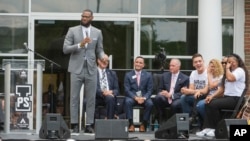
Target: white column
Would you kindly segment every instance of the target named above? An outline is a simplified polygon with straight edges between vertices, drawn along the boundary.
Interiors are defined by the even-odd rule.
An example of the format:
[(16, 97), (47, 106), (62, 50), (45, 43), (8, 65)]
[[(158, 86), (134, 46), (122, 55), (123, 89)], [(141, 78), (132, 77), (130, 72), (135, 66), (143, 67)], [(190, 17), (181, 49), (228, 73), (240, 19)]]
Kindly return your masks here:
[(202, 54), (206, 65), (213, 58), (221, 59), (222, 57), (222, 23), (221, 12), (222, 14), (221, 5), (221, 0), (199, 0), (199, 8), (198, 29), (198, 53)]

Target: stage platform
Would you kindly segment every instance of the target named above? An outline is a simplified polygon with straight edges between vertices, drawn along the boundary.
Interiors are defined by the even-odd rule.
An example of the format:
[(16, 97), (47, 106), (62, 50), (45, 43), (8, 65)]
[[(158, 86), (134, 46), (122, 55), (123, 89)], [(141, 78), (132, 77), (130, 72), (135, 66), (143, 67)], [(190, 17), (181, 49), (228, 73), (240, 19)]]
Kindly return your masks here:
[[(229, 141), (228, 139), (224, 139), (206, 138), (202, 138), (198, 137), (194, 134), (189, 134), (189, 138), (187, 139), (159, 139), (155, 138), (153, 130), (149, 132), (137, 132), (129, 133), (129, 138), (127, 139), (109, 139), (112, 140), (116, 141), (123, 140), (133, 140), (148, 141), (159, 140), (172, 141), (170, 140), (177, 141), (203, 141), (207, 140), (216, 141)], [(54, 139), (50, 139), (43, 139), (39, 138), (39, 135), (31, 132), (29, 133), (25, 132), (13, 133), (12, 132), (7, 134), (2, 132), (0, 132), (0, 137), (1, 137), (0, 141), (34, 141), (49, 140), (53, 140)], [(70, 141), (77, 141), (92, 140), (96, 140), (94, 134), (88, 134), (80, 132), (79, 135), (71, 135), (70, 139), (55, 139), (54, 140)], [(97, 140), (103, 141), (110, 140), (108, 139), (99, 139)]]

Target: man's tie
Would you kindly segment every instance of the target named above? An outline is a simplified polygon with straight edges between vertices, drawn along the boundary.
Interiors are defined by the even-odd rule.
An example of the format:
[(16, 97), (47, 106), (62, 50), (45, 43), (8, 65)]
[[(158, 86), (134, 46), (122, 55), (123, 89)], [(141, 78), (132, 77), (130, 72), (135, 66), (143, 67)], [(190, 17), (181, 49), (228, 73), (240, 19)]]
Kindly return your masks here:
[(101, 84), (101, 88), (102, 90), (106, 90), (107, 88), (107, 79), (106, 75), (105, 70), (102, 70), (102, 75)]
[(172, 74), (171, 81), (170, 92), (169, 92), (171, 95), (171, 97), (168, 98), (169, 105), (170, 104), (172, 103), (172, 95), (174, 94), (175, 80), (175, 76), (176, 75)]
[[(89, 38), (89, 35), (88, 30), (85, 30), (86, 39), (88, 36)], [(86, 43), (85, 46), (86, 49), (88, 44), (88, 43)]]
[(136, 72), (137, 85), (139, 86), (140, 84), (140, 73), (138, 72)]

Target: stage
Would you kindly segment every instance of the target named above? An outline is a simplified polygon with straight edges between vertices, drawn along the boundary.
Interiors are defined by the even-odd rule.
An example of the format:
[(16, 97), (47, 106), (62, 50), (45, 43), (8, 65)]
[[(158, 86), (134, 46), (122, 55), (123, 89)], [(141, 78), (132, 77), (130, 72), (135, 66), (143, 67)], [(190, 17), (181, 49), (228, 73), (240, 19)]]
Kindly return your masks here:
[[(137, 132), (129, 133), (129, 135), (128, 139), (110, 139), (111, 140), (141, 140), (145, 141), (156, 140), (163, 140), (172, 141), (170, 140), (177, 141), (179, 140), (184, 141), (197, 141), (202, 140), (221, 141), (229, 141), (228, 139), (224, 139), (206, 138), (202, 138), (198, 137), (194, 134), (189, 134), (189, 138), (187, 139), (159, 139), (155, 138), (155, 135), (153, 131), (149, 131), (151, 132)], [(5, 134), (7, 133), (0, 132), (0, 136), (2, 140), (0, 140), (1, 141), (30, 141), (49, 140), (54, 140), (52, 139), (41, 139), (37, 133), (36, 135), (34, 130), (34, 133), (30, 132), (31, 133), (24, 132), (14, 133), (16, 132)], [(81, 132), (80, 131), (79, 135), (70, 135), (72, 136), (68, 139), (53, 139), (55, 140), (72, 141), (91, 140), (96, 140), (94, 134), (88, 134)], [(104, 141), (109, 139), (107, 139), (97, 139)]]

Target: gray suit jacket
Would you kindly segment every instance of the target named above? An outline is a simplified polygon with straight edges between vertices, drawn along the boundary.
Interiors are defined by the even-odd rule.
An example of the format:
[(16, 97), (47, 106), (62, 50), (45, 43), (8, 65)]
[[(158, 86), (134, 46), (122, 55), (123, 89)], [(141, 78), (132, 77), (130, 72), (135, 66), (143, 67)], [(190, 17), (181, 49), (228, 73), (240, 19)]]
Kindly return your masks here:
[[(103, 47), (103, 38), (101, 30), (98, 29), (92, 26), (91, 25), (90, 32), (90, 37), (92, 40), (92, 42), (88, 44), (87, 48), (78, 48), (78, 45), (83, 39), (84, 38), (81, 25), (70, 27), (65, 38), (63, 48), (63, 52), (66, 54), (71, 54), (68, 67), (68, 71), (72, 73), (79, 74), (82, 70), (84, 63), (87, 62), (87, 66), (89, 74), (93, 74), (92, 75), (97, 73), (97, 69), (96, 60), (97, 57), (101, 59), (102, 58), (104, 54)], [(85, 60), (86, 57), (86, 62)]]

